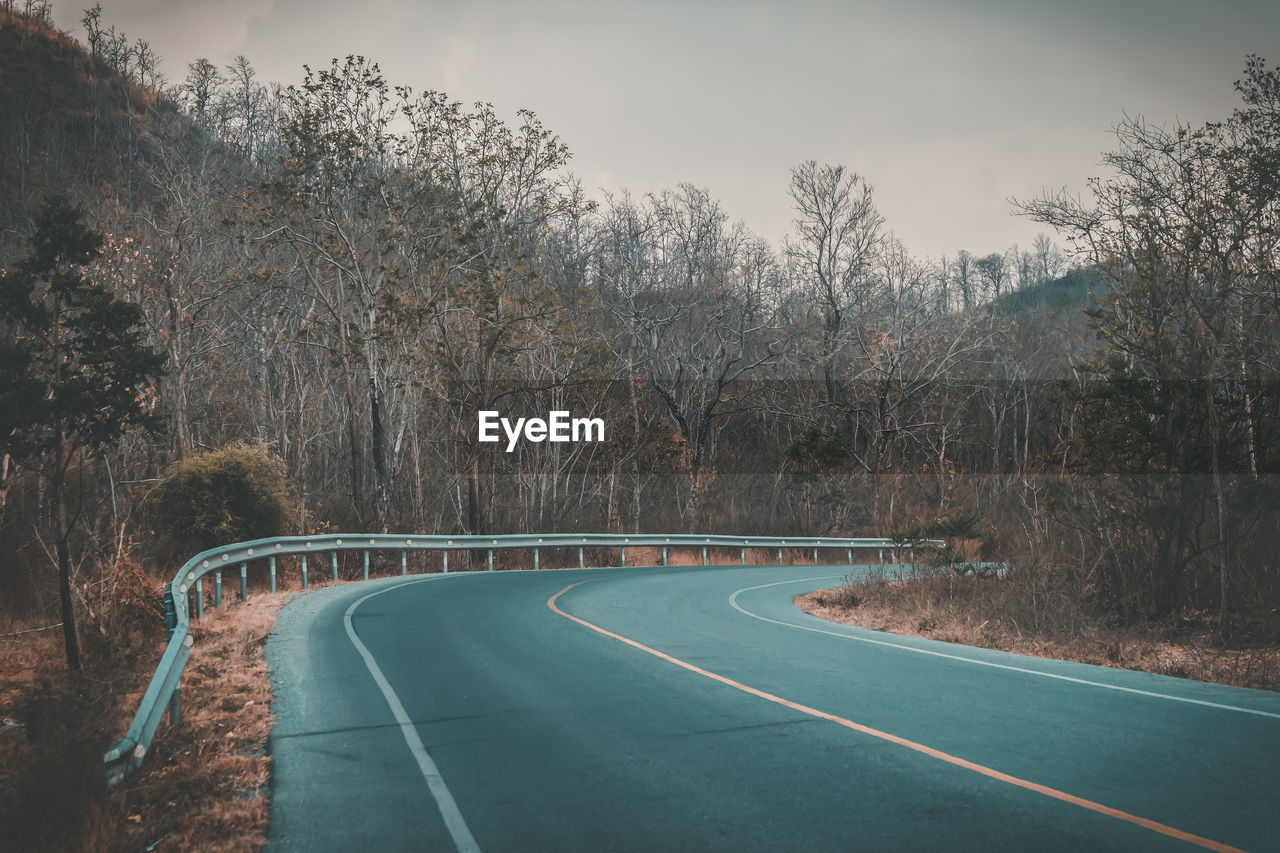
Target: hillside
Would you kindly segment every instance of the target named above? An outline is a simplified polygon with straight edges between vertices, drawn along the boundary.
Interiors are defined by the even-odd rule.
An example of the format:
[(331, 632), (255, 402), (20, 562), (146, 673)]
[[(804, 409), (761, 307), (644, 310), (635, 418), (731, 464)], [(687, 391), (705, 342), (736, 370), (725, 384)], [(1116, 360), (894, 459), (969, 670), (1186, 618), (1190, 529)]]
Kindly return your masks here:
[(1079, 314), (1104, 297), (1111, 287), (1108, 281), (1097, 269), (1075, 269), (1060, 277), (1035, 284), (1002, 296), (995, 302), (995, 311), (999, 316), (1016, 317), (1032, 313)]
[(92, 208), (105, 204), (124, 210), (131, 210), (147, 192), (143, 172), (150, 151), (181, 122), (178, 109), (161, 98), (154, 89), (127, 78), (100, 56), (92, 56), (80, 43), (43, 22), (14, 11), (0, 10), (0, 252), (7, 256), (21, 243), (14, 238), (28, 230), (31, 216), (42, 198), (54, 191)]

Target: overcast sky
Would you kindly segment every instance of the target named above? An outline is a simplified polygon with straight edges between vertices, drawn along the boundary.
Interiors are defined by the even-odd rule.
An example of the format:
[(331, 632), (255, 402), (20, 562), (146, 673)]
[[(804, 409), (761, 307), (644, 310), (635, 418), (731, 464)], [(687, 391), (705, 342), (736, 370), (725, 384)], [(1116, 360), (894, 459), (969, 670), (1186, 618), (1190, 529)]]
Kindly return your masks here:
[[(964, 248), (979, 255), (1029, 243), (1043, 227), (1010, 215), (1009, 197), (1030, 198), (1061, 187), (1079, 191), (1112, 144), (1111, 129), (1126, 113), (1169, 125), (1225, 118), (1237, 101), (1233, 86), (1250, 52), (1280, 65), (1280, 4), (1272, 0), (975, 0), (849, 0), (706, 0), (622, 2), (615, 0), (360, 0), (102, 0), (104, 24), (148, 40), (163, 60), (159, 70), (172, 82), (185, 78), (187, 64), (200, 56), (223, 66), (239, 53), (248, 57), (264, 81), (298, 82), (304, 65), (327, 66), (331, 58), (359, 53), (379, 63), (389, 83), (439, 90), (463, 102), (489, 101), (508, 119), (521, 107), (531, 108), (573, 151), (571, 167), (593, 196), (625, 188), (638, 195), (688, 182), (707, 188), (733, 217), (776, 244), (790, 230), (792, 216), (786, 191), (791, 167), (805, 159), (844, 164), (868, 179), (889, 227), (917, 254), (940, 257)], [(89, 1), (54, 0), (55, 23), (83, 41), (79, 17)]]

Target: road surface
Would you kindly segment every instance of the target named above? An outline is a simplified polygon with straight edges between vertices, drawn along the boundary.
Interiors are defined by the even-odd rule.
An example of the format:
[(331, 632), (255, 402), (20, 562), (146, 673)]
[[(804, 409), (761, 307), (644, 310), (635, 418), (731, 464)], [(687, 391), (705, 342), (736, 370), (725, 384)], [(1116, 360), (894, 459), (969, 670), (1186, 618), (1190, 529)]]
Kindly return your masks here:
[(480, 573), (385, 579), (313, 591), (286, 605), (266, 649), (275, 695), (270, 843), (273, 850), (1078, 850), (1280, 850), (1280, 695), (881, 634), (812, 618), (792, 605), (794, 595), (839, 583), (848, 567), (770, 566)]

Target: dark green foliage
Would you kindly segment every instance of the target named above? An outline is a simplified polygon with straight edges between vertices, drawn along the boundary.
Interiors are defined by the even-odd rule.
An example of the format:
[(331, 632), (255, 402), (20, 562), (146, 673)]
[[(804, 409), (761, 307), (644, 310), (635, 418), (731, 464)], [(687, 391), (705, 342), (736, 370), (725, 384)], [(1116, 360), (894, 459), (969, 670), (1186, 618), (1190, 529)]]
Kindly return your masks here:
[(261, 447), (244, 443), (237, 443), (218, 450), (192, 457), (172, 467), (164, 480), (147, 498), (158, 531), (184, 547), (202, 550), (241, 541), (289, 534), (295, 523), (284, 463)]
[[(897, 526), (888, 532), (887, 536), (900, 546), (921, 547), (928, 540), (947, 540), (940, 546), (931, 546), (926, 562), (935, 567), (948, 567), (958, 576), (973, 573), (982, 578), (995, 577), (996, 571), (987, 567), (976, 567), (965, 560), (955, 541), (959, 539), (977, 539), (983, 536), (976, 528), (982, 517), (980, 512), (958, 513), (957, 514), (926, 521), (917, 521)], [(982, 545), (987, 546), (985, 538)]]
[(146, 385), (163, 370), (164, 356), (144, 344), (140, 327), (141, 312), (137, 305), (120, 300), (103, 287), (85, 278), (84, 267), (98, 257), (103, 238), (82, 223), (83, 213), (64, 198), (55, 197), (42, 204), (28, 256), (0, 278), (0, 392), (0, 447), (40, 473), (50, 485), (64, 637), (68, 666), (79, 669), (79, 652), (71, 592), (69, 539), (72, 522), (68, 515), (66, 495), (68, 472), (84, 450), (99, 450), (118, 440), (130, 426), (158, 427)]
[(838, 436), (819, 427), (810, 427), (803, 436), (791, 444), (786, 450), (786, 456), (792, 462), (810, 472), (822, 472), (832, 470), (848, 463), (850, 459), (850, 453)]
[(70, 459), (82, 447), (100, 447), (115, 441), (130, 425), (156, 426), (158, 421), (145, 402), (145, 384), (162, 371), (165, 357), (143, 343), (138, 305), (120, 300), (83, 276), (83, 266), (97, 257), (102, 237), (82, 224), (82, 212), (63, 198), (53, 198), (42, 206), (28, 257), (0, 278), (0, 321), (10, 332), (0, 344), (0, 445), (19, 458), (30, 458), (59, 449)]

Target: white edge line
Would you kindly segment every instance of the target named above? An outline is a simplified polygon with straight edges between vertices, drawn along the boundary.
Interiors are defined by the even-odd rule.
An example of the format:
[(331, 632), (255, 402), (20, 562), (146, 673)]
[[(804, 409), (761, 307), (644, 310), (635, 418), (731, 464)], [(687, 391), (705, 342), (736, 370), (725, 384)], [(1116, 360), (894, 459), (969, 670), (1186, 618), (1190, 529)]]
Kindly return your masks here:
[(782, 626), (941, 658), (994, 668), (1155, 698), (1276, 719), (1280, 719), (1280, 713), (1271, 712), (1144, 690), (1099, 682), (1011, 665), (975, 659), (927, 649), (777, 620), (748, 611), (738, 604), (737, 599), (740, 593), (781, 585), (833, 579), (843, 576), (836, 575), (783, 581), (739, 589), (730, 595), (729, 602), (734, 609), (755, 619)]
[(415, 759), (438, 806), (441, 815), (459, 853), (476, 853), (480, 850), (438, 768), (428, 753), (417, 731), (396, 694), (368, 649), (355, 632), (352, 620), (354, 611), (368, 599), (405, 586), (426, 581), (426, 577), (391, 586), (365, 595), (349, 605), (344, 615), (344, 624), (349, 639), (359, 653), (388, 704), (410, 751)]

